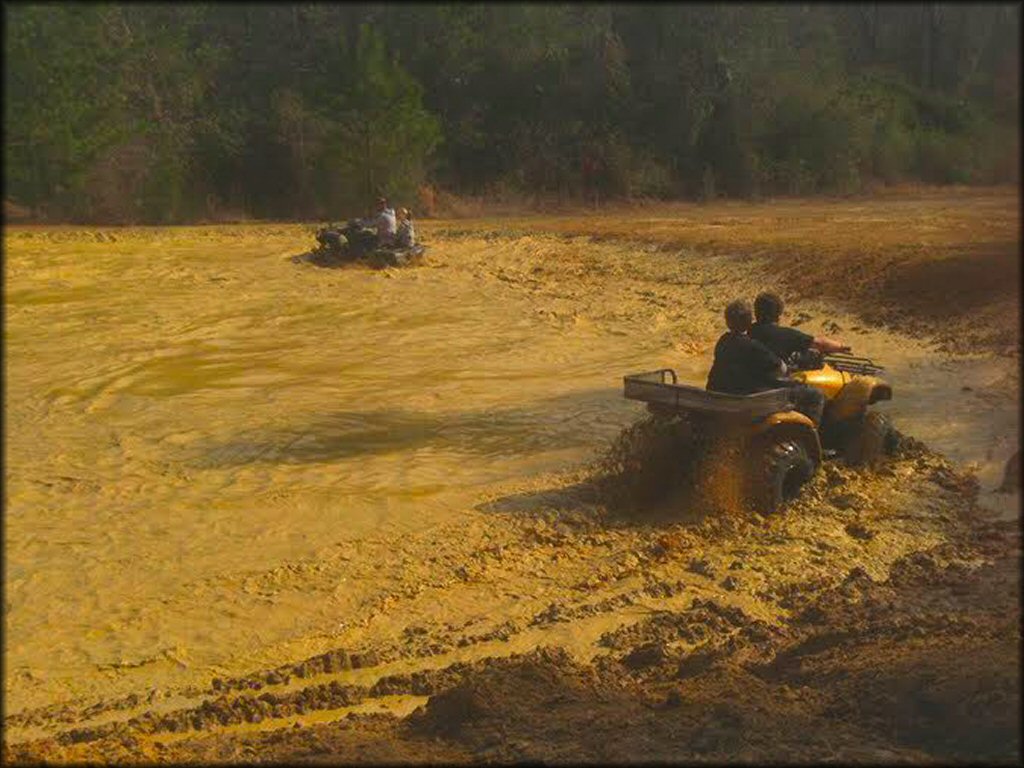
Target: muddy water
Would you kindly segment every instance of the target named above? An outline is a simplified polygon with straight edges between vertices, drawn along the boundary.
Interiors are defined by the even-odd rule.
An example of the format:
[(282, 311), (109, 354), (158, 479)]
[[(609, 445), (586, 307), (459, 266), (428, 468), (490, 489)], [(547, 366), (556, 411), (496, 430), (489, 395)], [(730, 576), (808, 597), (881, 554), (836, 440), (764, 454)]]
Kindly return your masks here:
[[(212, 674), (233, 674), (307, 655), (335, 638), (357, 637), (366, 615), (383, 609), (392, 585), (436, 576), (432, 548), (461, 531), (482, 530), (480, 500), (539, 486), (552, 473), (585, 463), (642, 410), (619, 395), (622, 373), (671, 365), (685, 381), (703, 381), (725, 302), (766, 284), (762, 266), (551, 238), (435, 240), (425, 267), (395, 271), (326, 270), (289, 261), (310, 239), (300, 226), (119, 231), (18, 230), (5, 233), (6, 457), (6, 701), (9, 712), (58, 702), (208, 682)], [(888, 408), (903, 428), (964, 462), (974, 462), (990, 487), (1019, 432), (1015, 365), (1001, 358), (952, 358), (919, 341), (858, 326), (852, 317), (806, 304), (804, 328), (831, 331), (835, 322), (856, 349), (889, 365), (898, 397)]]

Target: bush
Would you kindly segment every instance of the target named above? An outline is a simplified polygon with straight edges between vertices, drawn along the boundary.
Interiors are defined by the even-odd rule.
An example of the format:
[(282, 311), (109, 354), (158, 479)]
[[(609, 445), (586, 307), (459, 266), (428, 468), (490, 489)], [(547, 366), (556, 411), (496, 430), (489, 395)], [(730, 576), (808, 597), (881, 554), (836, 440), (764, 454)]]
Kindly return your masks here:
[(633, 153), (628, 170), (627, 188), (631, 196), (663, 198), (672, 194), (674, 187), (674, 182), (672, 174), (666, 164), (657, 158), (651, 153), (642, 150)]
[(834, 83), (812, 83), (802, 78), (791, 75), (774, 83), (777, 93), (773, 92), (759, 119), (761, 131), (751, 142), (753, 149), (745, 158), (742, 144), (735, 154), (739, 157), (748, 182), (746, 192), (757, 192), (760, 185), (774, 191), (797, 195), (810, 194), (821, 191), (852, 191), (860, 188), (864, 172), (869, 173), (873, 121), (863, 113), (856, 94), (837, 89)]
[(961, 137), (932, 129), (927, 129), (917, 132), (914, 156), (914, 170), (917, 177), (927, 182), (942, 184), (963, 183), (970, 181), (970, 152), (968, 141)]
[(985, 121), (971, 137), (972, 179), (978, 183), (993, 184), (1007, 183), (1020, 184), (1020, 133), (1016, 127), (1002, 125)]
[(870, 154), (870, 167), (872, 175), (890, 184), (903, 180), (912, 164), (914, 140), (910, 133), (894, 119), (887, 119), (876, 124)]
[(125, 224), (138, 220), (140, 213), (140, 204), (146, 179), (153, 161), (153, 148), (144, 137), (135, 137), (102, 154), (89, 170), (85, 178), (82, 199), (84, 209), (83, 219), (105, 223)]

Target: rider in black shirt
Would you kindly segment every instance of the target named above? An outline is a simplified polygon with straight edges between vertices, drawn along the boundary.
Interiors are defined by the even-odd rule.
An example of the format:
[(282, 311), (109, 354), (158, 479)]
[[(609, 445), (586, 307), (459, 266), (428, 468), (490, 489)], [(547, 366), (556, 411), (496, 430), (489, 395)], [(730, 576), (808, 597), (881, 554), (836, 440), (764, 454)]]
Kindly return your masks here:
[(785, 368), (780, 358), (759, 342), (747, 335), (753, 320), (750, 306), (746, 301), (738, 300), (726, 306), (725, 317), (729, 330), (718, 341), (715, 347), (713, 364), (708, 376), (707, 390), (719, 392), (744, 395), (779, 387), (779, 378), (784, 374)]
[(746, 301), (738, 300), (727, 305), (725, 316), (729, 331), (720, 338), (715, 347), (715, 356), (706, 387), (710, 391), (744, 395), (766, 390), (785, 387), (790, 390), (790, 400), (796, 410), (806, 415), (817, 425), (821, 423), (824, 406), (824, 395), (815, 388), (785, 379), (787, 369), (780, 357), (759, 341), (748, 335), (753, 324), (750, 306)]
[[(784, 360), (790, 360), (791, 356), (812, 348), (824, 353), (839, 352), (848, 352), (850, 347), (837, 340), (824, 337), (816, 337), (791, 327), (777, 325), (783, 311), (783, 302), (775, 293), (763, 292), (755, 298), (754, 313), (757, 321), (751, 326), (750, 335), (756, 339)], [(796, 409), (806, 414), (816, 423), (820, 423), (824, 407), (824, 396), (818, 389), (794, 382), (787, 385), (791, 388), (791, 397)]]
[(776, 294), (764, 292), (757, 296), (754, 302), (754, 313), (756, 321), (751, 328), (750, 335), (770, 349), (783, 360), (787, 360), (795, 353), (800, 353), (812, 348), (824, 353), (841, 352), (850, 352), (850, 347), (839, 341), (824, 337), (816, 337), (791, 327), (777, 325), (783, 310), (783, 302)]

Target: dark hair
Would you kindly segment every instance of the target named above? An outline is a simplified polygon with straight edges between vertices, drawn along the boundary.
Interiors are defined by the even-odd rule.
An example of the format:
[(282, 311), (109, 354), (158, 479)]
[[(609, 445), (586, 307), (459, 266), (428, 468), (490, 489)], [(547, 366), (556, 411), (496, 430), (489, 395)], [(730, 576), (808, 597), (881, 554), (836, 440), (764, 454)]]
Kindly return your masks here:
[(732, 302), (725, 308), (725, 319), (729, 330), (740, 333), (746, 332), (752, 326), (752, 314), (750, 306), (747, 301), (740, 299)]
[(778, 295), (768, 292), (762, 292), (755, 298), (754, 305), (754, 314), (758, 322), (770, 323), (777, 322), (781, 316), (784, 305), (782, 300)]

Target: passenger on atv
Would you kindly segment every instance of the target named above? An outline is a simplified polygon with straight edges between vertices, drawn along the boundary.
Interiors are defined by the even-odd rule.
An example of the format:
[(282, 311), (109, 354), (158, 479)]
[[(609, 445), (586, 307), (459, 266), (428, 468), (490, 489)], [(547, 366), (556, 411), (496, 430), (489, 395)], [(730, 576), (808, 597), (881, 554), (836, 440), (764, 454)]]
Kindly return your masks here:
[(402, 248), (406, 249), (415, 247), (415, 232), (411, 213), (408, 208), (402, 207), (398, 213), (398, 223), (394, 243), (397, 248)]
[(786, 379), (787, 367), (781, 358), (767, 346), (752, 336), (753, 317), (749, 303), (743, 300), (735, 300), (725, 308), (725, 317), (728, 330), (715, 345), (714, 361), (707, 380), (706, 390), (730, 394), (745, 395), (772, 389), (785, 388), (790, 389), (790, 396), (794, 409), (806, 415), (818, 426), (821, 422), (824, 406), (824, 395), (815, 388)]

